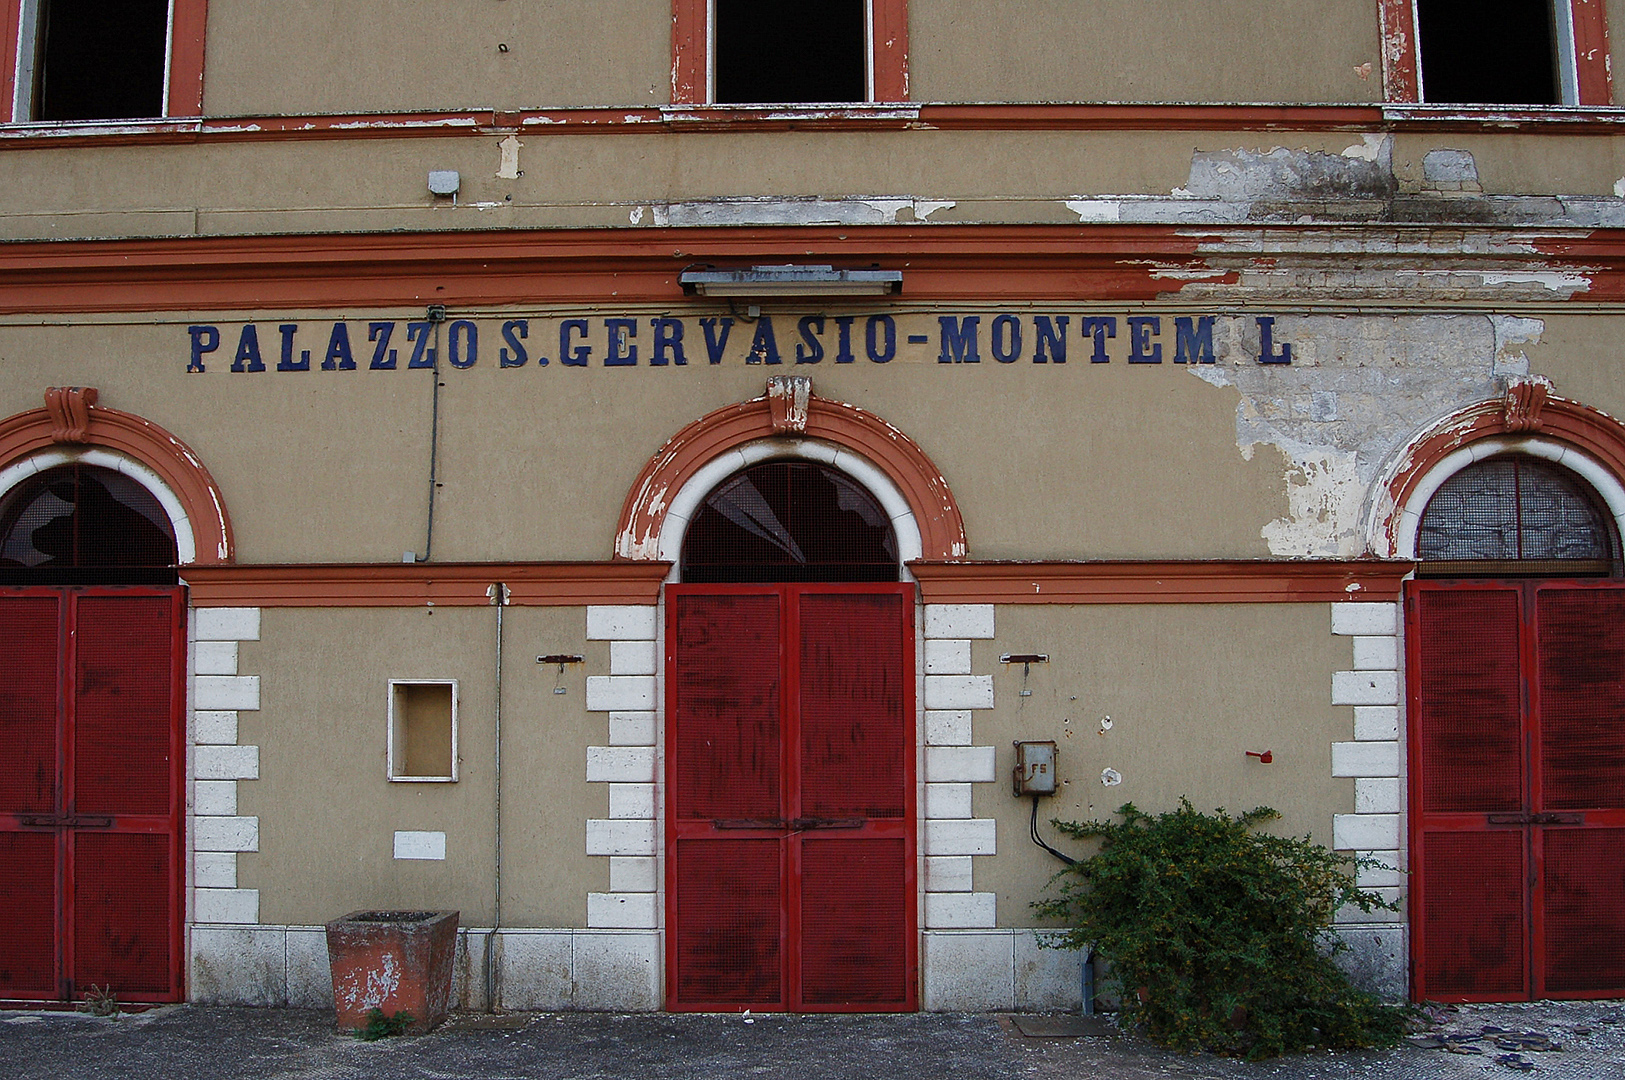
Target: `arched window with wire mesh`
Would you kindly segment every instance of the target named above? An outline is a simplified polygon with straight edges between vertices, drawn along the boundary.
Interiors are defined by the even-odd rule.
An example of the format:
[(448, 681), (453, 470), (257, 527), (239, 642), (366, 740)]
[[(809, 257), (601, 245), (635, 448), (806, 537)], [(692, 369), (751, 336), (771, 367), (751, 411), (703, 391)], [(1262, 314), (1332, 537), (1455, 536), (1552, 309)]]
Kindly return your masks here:
[(75, 463), (49, 468), (22, 482), (0, 498), (0, 581), (28, 584), (79, 583), (170, 583), (176, 580), (177, 548), (172, 522), (159, 501), (140, 483), (112, 469)]
[(707, 497), (686, 531), (681, 563), (681, 578), (688, 582), (874, 582), (899, 580), (898, 545), (889, 517), (872, 494), (844, 474), (815, 463), (799, 461), (770, 461), (750, 467), (726, 479)]
[(1417, 546), (1423, 572), (1432, 574), (1577, 576), (1616, 573), (1620, 557), (1619, 538), (1611, 516), (1589, 484), (1567, 469), (1546, 460), (1519, 455), (1503, 455), (1475, 462), (1448, 478), (1430, 500), (1420, 519)]

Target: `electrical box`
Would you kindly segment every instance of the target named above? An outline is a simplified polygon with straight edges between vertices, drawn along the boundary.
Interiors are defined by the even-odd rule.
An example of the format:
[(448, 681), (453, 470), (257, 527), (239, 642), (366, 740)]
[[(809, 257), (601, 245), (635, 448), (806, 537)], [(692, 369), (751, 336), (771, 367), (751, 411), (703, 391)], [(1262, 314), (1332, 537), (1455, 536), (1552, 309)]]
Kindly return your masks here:
[(1015, 765), (1012, 776), (1014, 794), (1019, 797), (1026, 795), (1053, 795), (1056, 790), (1056, 767), (1057, 744), (1053, 741), (1016, 741), (1014, 745), (1016, 750)]

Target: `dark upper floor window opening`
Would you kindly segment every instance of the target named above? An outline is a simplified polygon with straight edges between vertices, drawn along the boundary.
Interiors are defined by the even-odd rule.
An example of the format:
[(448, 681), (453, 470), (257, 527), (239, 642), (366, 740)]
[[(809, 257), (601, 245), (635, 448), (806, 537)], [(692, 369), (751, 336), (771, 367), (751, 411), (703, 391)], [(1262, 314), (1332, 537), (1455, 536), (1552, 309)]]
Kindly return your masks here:
[(1422, 100), (1428, 103), (1469, 104), (1555, 105), (1564, 103), (1558, 52), (1560, 22), (1553, 3), (1566, 5), (1568, 0), (1416, 0), (1421, 59)]
[(798, 0), (794, 4), (764, 0), (714, 0), (714, 100), (719, 103), (815, 103), (860, 102), (868, 100), (868, 17), (865, 0)]
[(169, 0), (39, 0), (36, 28), (36, 49), (32, 118), (43, 121), (100, 120), (150, 118), (163, 116), (169, 21)]

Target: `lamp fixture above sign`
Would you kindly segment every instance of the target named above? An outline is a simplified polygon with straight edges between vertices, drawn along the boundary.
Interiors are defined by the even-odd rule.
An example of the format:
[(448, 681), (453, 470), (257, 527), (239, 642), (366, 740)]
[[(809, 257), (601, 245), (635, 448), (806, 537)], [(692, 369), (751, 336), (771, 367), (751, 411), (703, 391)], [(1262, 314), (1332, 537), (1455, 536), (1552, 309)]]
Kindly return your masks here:
[(752, 298), (787, 296), (882, 296), (901, 292), (902, 271), (873, 269), (839, 270), (829, 265), (772, 265), (730, 270), (698, 269), (682, 271), (678, 280), (688, 295)]

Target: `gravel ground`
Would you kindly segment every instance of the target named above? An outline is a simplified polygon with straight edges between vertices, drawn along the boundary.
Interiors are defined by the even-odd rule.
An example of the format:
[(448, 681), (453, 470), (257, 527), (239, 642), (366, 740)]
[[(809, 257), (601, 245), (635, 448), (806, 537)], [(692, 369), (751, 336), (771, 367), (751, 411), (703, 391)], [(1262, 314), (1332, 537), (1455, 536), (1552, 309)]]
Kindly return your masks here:
[[(0, 1077), (10, 1080), (281, 1078), (304, 1080), (554, 1080), (633, 1077), (643, 1080), (734, 1077), (792, 1080), (819, 1078), (925, 1077), (958, 1080), (1032, 1078), (1138, 1080), (1163, 1077), (1266, 1080), (1423, 1080), (1514, 1076), (1523, 1073), (1567, 1080), (1625, 1080), (1625, 1001), (1458, 1007), (1438, 1011), (1436, 1026), (1401, 1047), (1379, 1052), (1302, 1055), (1257, 1064), (1165, 1052), (1103, 1020), (948, 1014), (888, 1016), (767, 1016), (585, 1013), (457, 1016), (430, 1035), (365, 1043), (333, 1032), (330, 1012), (177, 1006), (109, 1019), (49, 1012), (0, 1013)], [(1060, 1035), (1023, 1035), (1021, 1027), (1067, 1031)], [(1526, 1044), (1511, 1050), (1494, 1045), (1516, 1035)], [(1563, 1049), (1536, 1049), (1542, 1039)]]

